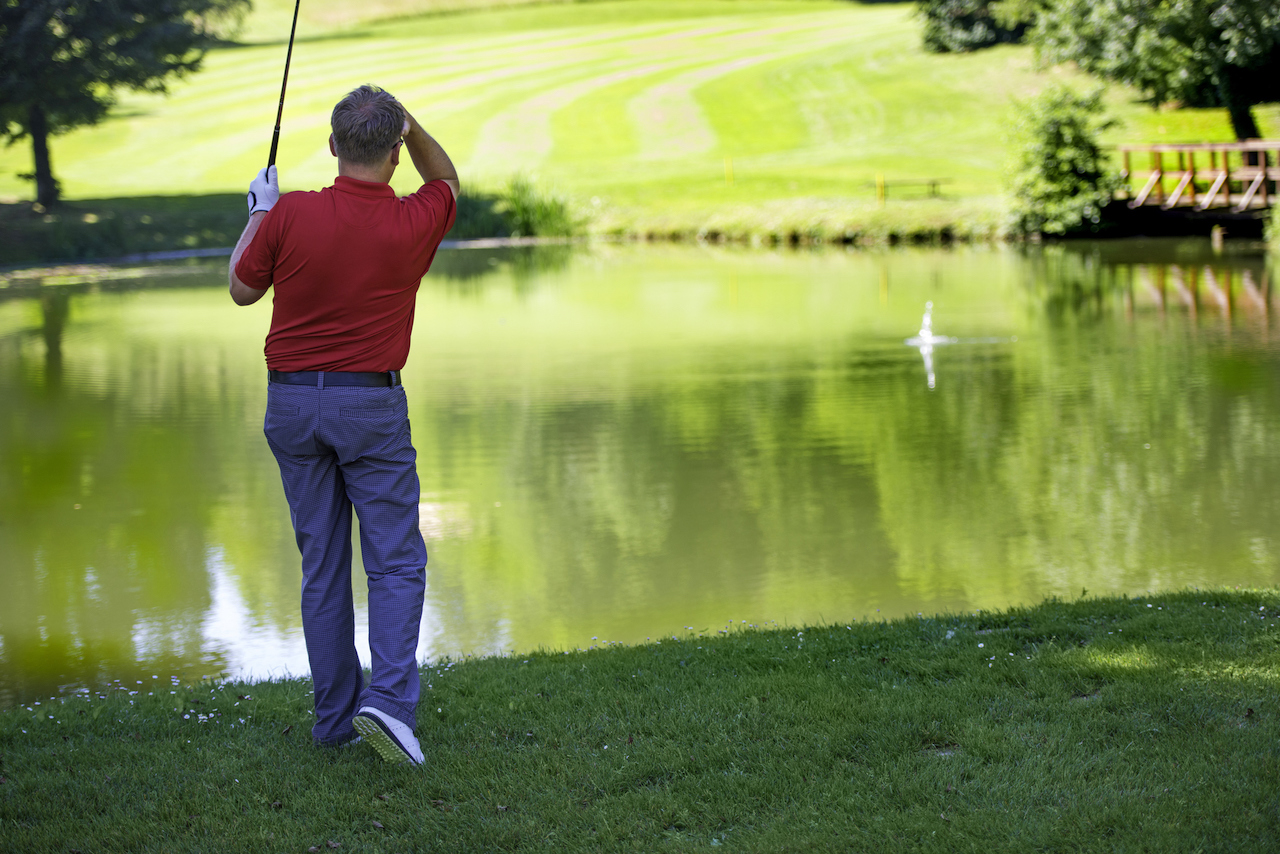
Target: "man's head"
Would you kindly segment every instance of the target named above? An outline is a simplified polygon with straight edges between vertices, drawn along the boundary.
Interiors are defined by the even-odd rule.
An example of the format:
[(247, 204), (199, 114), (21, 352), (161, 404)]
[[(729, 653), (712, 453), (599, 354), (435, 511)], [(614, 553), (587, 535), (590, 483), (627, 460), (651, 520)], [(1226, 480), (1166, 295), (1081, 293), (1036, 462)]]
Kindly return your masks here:
[(388, 155), (401, 139), (406, 118), (405, 110), (393, 96), (378, 87), (363, 85), (351, 92), (338, 102), (331, 115), (332, 140), (333, 150), (340, 160), (356, 166), (377, 167), (385, 162)]

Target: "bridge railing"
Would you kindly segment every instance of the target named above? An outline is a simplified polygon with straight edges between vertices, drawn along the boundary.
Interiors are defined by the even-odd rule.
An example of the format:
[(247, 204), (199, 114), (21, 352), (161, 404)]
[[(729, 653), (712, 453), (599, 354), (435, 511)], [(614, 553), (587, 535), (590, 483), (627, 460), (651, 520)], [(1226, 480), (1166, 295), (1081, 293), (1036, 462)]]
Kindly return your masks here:
[(1154, 204), (1166, 209), (1181, 207), (1196, 209), (1227, 208), (1240, 212), (1255, 208), (1267, 208), (1275, 204), (1280, 193), (1280, 140), (1249, 140), (1231, 143), (1123, 145), (1118, 147), (1121, 153), (1126, 194), (1131, 208)]

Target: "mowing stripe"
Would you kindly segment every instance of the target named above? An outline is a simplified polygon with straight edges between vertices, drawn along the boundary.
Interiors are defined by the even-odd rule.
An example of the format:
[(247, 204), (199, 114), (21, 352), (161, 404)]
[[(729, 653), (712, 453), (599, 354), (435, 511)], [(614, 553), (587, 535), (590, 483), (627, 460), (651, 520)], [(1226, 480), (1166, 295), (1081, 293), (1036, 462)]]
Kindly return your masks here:
[[(784, 6), (755, 0), (684, 0), (678, 3), (610, 2), (362, 25), (357, 32), (320, 37), (299, 33), (279, 157), (284, 188), (313, 187), (331, 182), (335, 168), (326, 146), (329, 113), (337, 96), (362, 82), (381, 84), (404, 100), (447, 149), (470, 185), (492, 188), (517, 172), (535, 172), (548, 183), (613, 205), (758, 203), (795, 197), (870, 198), (866, 188), (877, 172), (906, 177), (954, 177), (983, 193), (996, 185), (1005, 138), (999, 117), (1008, 110), (1010, 95), (1027, 95), (1042, 84), (1023, 48), (1001, 48), (972, 55), (940, 57), (923, 54), (911, 4), (834, 4), (796, 0)], [(172, 98), (126, 92), (109, 121), (53, 140), (53, 164), (70, 197), (219, 192), (240, 192), (265, 159), (275, 108), (283, 42), (212, 52), (202, 72), (172, 84)], [(0, 149), (0, 196), (27, 196), (31, 189), (13, 176), (31, 170), (29, 148)], [(728, 189), (722, 157), (733, 156), (737, 184)], [(402, 192), (413, 188), (413, 172), (403, 168), (394, 185)]]
[[(700, 66), (646, 89), (632, 99), (631, 118), (641, 140), (641, 160), (674, 159), (715, 149), (717, 139), (692, 96), (693, 89), (712, 80), (749, 67), (790, 56), (811, 52), (848, 40), (839, 27), (834, 30), (826, 23), (805, 22), (797, 25), (772, 27), (756, 32), (741, 26), (695, 24), (688, 29), (674, 30), (648, 43), (650, 50), (636, 52), (638, 58), (652, 58), (660, 45), (672, 57), (663, 62), (651, 62), (601, 75), (597, 73), (535, 95), (500, 112), (487, 122), (466, 166), (474, 175), (509, 173), (513, 162), (528, 170), (540, 167), (555, 150), (550, 118), (553, 111), (572, 108), (576, 102), (597, 91), (639, 77), (651, 76), (692, 64)], [(727, 43), (742, 55), (725, 60)]]

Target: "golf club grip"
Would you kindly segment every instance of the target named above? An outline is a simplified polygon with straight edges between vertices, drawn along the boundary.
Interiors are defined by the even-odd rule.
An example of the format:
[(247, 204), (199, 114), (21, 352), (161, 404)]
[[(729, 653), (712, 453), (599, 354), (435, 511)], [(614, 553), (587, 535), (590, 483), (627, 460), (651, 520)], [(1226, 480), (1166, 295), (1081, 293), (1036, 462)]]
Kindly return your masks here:
[(268, 163), (268, 167), (275, 166), (279, 138), (280, 134), (287, 83), (296, 31), (298, 17), (300, 6), (300, 0), (295, 0), (295, 6), (285, 64), (280, 98)]

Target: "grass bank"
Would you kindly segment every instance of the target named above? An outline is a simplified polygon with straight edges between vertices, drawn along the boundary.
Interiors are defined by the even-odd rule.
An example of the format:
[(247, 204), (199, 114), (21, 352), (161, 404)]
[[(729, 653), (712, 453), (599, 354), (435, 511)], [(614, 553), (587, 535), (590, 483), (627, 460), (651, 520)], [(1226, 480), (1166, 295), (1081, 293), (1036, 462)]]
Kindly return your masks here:
[[(243, 193), (224, 193), (187, 196), (150, 196), (68, 201), (52, 211), (35, 211), (30, 204), (0, 202), (0, 267), (80, 260), (108, 259), (145, 253), (178, 250), (234, 247), (248, 219)], [(575, 234), (581, 227), (562, 198), (542, 192), (526, 181), (516, 180), (495, 193), (466, 190), (458, 201), (458, 216), (448, 239), (459, 240), (495, 237), (518, 237), (534, 235), (557, 237)]]
[(164, 677), (0, 711), (0, 822), (7, 851), (541, 851), (700, 850), (715, 846), (742, 851), (1271, 851), (1280, 845), (1280, 792), (1275, 785), (1280, 749), (1280, 591), (1208, 591), (1045, 604), (1010, 611), (792, 630), (729, 626), (644, 645), (439, 663), (423, 670), (426, 691), (417, 728), (429, 761), (424, 769), (387, 768), (362, 744), (329, 751), (309, 743), (310, 685), (305, 681), (179, 685)]
[[(28, 203), (0, 203), (0, 267), (116, 258), (154, 252), (233, 247), (248, 220), (241, 194), (188, 195), (71, 200), (50, 211), (35, 211)], [(607, 234), (624, 239), (725, 242), (762, 245), (809, 245), (818, 244), (873, 245), (994, 239), (1001, 234), (1000, 208), (979, 202), (955, 205), (935, 200), (910, 209), (867, 206), (851, 211), (838, 206), (779, 203), (750, 210), (736, 209), (693, 217), (661, 214), (611, 222)], [(519, 237), (562, 237), (584, 234), (590, 222), (589, 213), (573, 209), (567, 201), (518, 178), (500, 193), (464, 192), (450, 240)]]
[[(528, 5), (500, 0), (374, 0), (360, 5), (326, 0), (306, 5), (292, 65), (279, 160), (283, 189), (314, 188), (332, 181), (334, 165), (326, 146), (328, 113), (339, 94), (362, 82), (377, 82), (403, 98), (450, 152), (467, 185), (481, 194), (499, 194), (514, 175), (529, 175), (544, 192), (562, 194), (593, 233), (630, 237), (698, 237), (770, 242), (886, 242), (991, 236), (1000, 230), (1009, 122), (1015, 102), (1058, 80), (1089, 87), (1090, 81), (1070, 70), (1037, 71), (1028, 46), (1005, 46), (968, 55), (925, 54), (913, 3), (854, 3), (829, 0), (616, 0)], [(213, 51), (199, 74), (173, 84), (171, 97), (126, 92), (107, 121), (54, 140), (52, 162), (71, 200), (240, 194), (265, 159), (276, 108), (291, 2), (265, 0), (248, 20), (244, 44)], [(1105, 97), (1120, 123), (1111, 141), (1211, 141), (1231, 138), (1224, 110), (1152, 111), (1128, 88), (1111, 86)], [(32, 171), (29, 150), (17, 146), (0, 151), (0, 198), (29, 198), (31, 187), (15, 176)], [(396, 189), (411, 191), (411, 170), (401, 169)], [(941, 201), (926, 192), (929, 181), (938, 181)], [(1268, 133), (1278, 112), (1259, 116)], [(876, 187), (888, 187), (882, 205)]]

